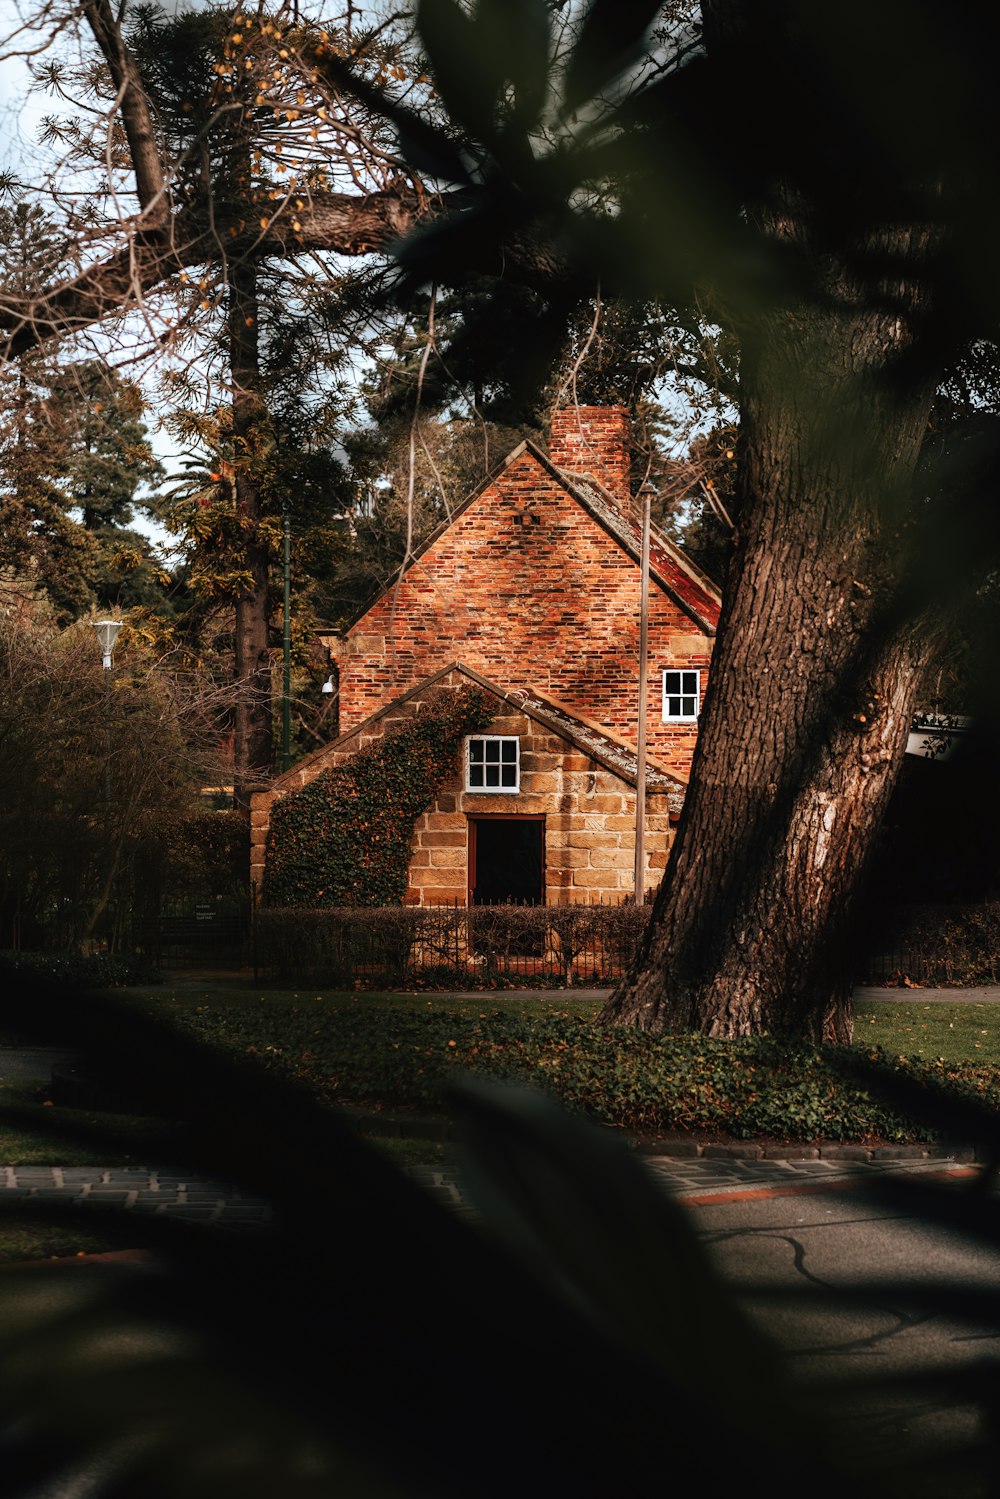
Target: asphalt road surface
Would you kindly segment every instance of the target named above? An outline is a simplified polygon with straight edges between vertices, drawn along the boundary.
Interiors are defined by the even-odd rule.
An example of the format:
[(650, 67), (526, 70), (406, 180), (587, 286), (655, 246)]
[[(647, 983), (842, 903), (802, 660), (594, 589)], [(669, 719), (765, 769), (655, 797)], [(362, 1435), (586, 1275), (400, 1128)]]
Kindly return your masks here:
[[(918, 1466), (905, 1491), (947, 1498), (997, 1494), (995, 1479), (963, 1481), (940, 1454), (987, 1434), (996, 1417), (1000, 1379), (1000, 1244), (949, 1221), (950, 1211), (977, 1178), (972, 1167), (953, 1167), (873, 1180), (720, 1193), (688, 1204), (698, 1230), (717, 1266), (761, 1325), (788, 1351), (797, 1385), (816, 1389), (817, 1409), (835, 1420), (838, 1439), (877, 1465), (884, 1460), (892, 1469), (904, 1457)], [(988, 1213), (990, 1197), (977, 1199)]]

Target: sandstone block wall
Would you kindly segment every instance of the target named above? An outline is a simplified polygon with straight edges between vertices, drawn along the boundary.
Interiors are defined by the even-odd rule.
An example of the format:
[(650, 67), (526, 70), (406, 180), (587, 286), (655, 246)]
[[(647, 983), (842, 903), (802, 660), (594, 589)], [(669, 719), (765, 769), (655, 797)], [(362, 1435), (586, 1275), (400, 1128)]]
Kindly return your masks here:
[[(632, 787), (558, 735), (498, 700), (496, 716), (488, 732), (519, 736), (521, 763), (520, 790), (516, 795), (465, 791), (464, 766), (457, 765), (455, 774), (415, 825), (407, 897), (412, 903), (467, 902), (469, 879), (470, 818), (479, 815), (528, 815), (544, 817), (545, 889), (547, 903), (596, 903), (629, 895), (633, 890), (635, 793)], [(263, 881), (270, 811), (277, 799), (304, 785), (328, 767), (343, 764), (359, 748), (419, 711), (424, 698), (416, 695), (368, 728), (320, 751), (278, 779), (271, 791), (254, 796), (251, 809), (251, 877), (258, 889)], [(665, 796), (647, 794), (645, 819), (646, 889), (655, 887), (663, 875), (673, 835)], [(457, 690), (469, 683), (461, 673), (452, 672), (433, 691)]]

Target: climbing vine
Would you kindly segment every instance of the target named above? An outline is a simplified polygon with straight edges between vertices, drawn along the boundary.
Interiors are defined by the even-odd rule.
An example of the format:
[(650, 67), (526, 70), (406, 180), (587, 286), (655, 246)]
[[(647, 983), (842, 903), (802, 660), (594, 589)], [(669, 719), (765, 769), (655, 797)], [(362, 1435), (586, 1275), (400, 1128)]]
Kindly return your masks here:
[(325, 770), (308, 785), (277, 802), (272, 811), (266, 858), (264, 901), (268, 906), (386, 906), (404, 903), (414, 822), (455, 768), (458, 749), (465, 735), (485, 731), (494, 713), (486, 694), (470, 687), (443, 697), (371, 748), (356, 753), (345, 765)]

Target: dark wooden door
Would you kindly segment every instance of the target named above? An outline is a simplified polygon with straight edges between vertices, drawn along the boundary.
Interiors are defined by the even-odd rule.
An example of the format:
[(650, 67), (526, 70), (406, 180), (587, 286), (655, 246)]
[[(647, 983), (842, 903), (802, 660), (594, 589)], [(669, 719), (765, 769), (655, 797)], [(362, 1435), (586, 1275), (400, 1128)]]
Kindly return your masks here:
[(470, 902), (475, 905), (489, 905), (509, 903), (537, 904), (544, 903), (544, 819), (539, 817), (488, 816), (471, 819)]

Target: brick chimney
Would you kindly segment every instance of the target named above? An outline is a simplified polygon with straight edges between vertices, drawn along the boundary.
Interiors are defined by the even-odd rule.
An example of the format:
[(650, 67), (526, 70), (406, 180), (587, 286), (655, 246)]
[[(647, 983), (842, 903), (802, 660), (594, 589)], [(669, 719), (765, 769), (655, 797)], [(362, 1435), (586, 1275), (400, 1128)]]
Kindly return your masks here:
[(552, 413), (549, 452), (553, 464), (571, 473), (593, 476), (608, 490), (627, 513), (630, 503), (629, 474), (629, 445), (630, 425), (627, 410), (622, 406), (582, 406), (560, 409)]

